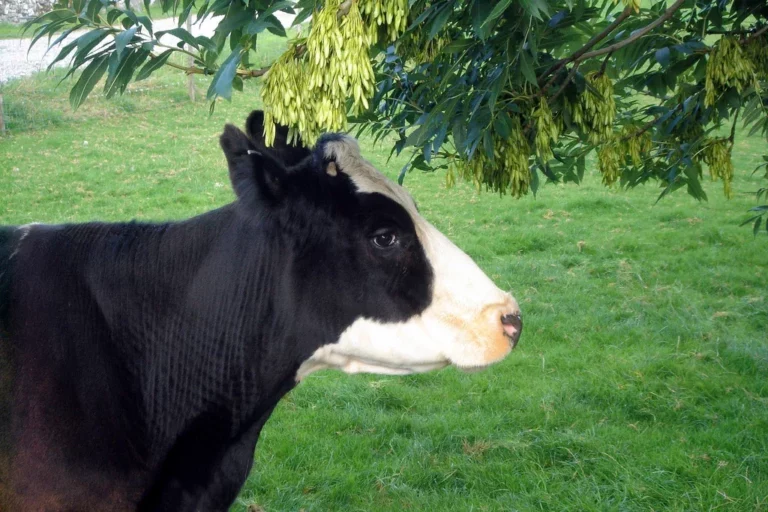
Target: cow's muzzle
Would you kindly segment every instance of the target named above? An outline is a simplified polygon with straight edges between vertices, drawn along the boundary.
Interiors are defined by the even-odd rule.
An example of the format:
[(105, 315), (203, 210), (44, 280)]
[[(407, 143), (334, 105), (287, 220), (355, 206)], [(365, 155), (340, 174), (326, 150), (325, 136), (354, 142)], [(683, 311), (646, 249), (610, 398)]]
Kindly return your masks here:
[(501, 316), (501, 323), (505, 335), (510, 341), (511, 345), (513, 349), (517, 344), (523, 327), (522, 317), (520, 312), (505, 314)]

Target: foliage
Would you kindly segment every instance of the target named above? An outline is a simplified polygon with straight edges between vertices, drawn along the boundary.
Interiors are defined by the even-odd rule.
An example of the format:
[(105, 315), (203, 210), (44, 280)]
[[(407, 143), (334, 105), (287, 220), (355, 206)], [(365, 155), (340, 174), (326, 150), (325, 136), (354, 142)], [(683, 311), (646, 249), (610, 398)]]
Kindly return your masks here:
[[(72, 106), (81, 105), (101, 75), (106, 75), (105, 94), (121, 93), (132, 78), (143, 79), (165, 64), (187, 73), (213, 75), (207, 98), (230, 97), (232, 88), (242, 89), (242, 80), (268, 74), (262, 92), (271, 120), (288, 125), (311, 142), (321, 130), (342, 128), (349, 120), (378, 139), (395, 134), (394, 152), (411, 155), (401, 177), (410, 169), (446, 169), (448, 182), (460, 176), (490, 190), (519, 196), (538, 189), (541, 180), (579, 182), (583, 178), (586, 155), (598, 148), (598, 163), (605, 184), (632, 187), (654, 180), (663, 184), (661, 196), (683, 187), (696, 199), (707, 198), (702, 185), (705, 164), (730, 196), (735, 126), (739, 119), (753, 133), (768, 137), (768, 9), (761, 0), (625, 0), (622, 6), (606, 0), (536, 0), (487, 2), (478, 0), (248, 0), (161, 0), (162, 10), (178, 17), (179, 28), (153, 33), (152, 20), (120, 6), (115, 0), (59, 0), (52, 11), (31, 22), (37, 39), (75, 28), (91, 29), (61, 49), (58, 58), (74, 56), (72, 70), (84, 69), (72, 90)], [(269, 68), (254, 68), (250, 60), (262, 32), (286, 35), (275, 15), (278, 11), (297, 14), (296, 24), (312, 19), (308, 34), (293, 38), (286, 53)], [(192, 35), (180, 26), (191, 15), (196, 21), (221, 15), (213, 38)], [(193, 66), (182, 66), (167, 58), (174, 51), (195, 57)], [(176, 45), (166, 43), (168, 34), (179, 39)]]

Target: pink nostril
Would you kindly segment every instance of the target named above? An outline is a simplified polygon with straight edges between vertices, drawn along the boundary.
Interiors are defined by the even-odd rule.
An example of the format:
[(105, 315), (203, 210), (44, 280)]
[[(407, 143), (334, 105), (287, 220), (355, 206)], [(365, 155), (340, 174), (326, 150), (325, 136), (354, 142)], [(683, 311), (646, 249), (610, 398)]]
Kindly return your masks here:
[(505, 333), (510, 340), (513, 347), (517, 344), (519, 338), (523, 327), (522, 320), (520, 313), (516, 313), (512, 314), (506, 314), (501, 316), (501, 322)]

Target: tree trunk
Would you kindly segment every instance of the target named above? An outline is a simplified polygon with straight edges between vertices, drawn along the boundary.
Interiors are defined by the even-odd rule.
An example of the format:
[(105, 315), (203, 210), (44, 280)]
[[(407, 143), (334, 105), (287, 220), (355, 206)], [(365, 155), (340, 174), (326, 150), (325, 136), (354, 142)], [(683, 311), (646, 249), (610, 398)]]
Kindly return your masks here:
[(4, 118), (3, 100), (3, 96), (4, 95), (0, 94), (0, 135), (4, 135), (6, 130)]
[[(196, 100), (196, 92), (194, 80), (194, 76), (189, 73), (187, 83), (188, 81), (188, 90), (190, 101), (194, 103)], [(186, 20), (186, 29), (190, 34), (192, 30), (191, 16), (188, 16)], [(188, 66), (190, 67), (194, 65), (194, 60), (190, 55), (188, 58)]]

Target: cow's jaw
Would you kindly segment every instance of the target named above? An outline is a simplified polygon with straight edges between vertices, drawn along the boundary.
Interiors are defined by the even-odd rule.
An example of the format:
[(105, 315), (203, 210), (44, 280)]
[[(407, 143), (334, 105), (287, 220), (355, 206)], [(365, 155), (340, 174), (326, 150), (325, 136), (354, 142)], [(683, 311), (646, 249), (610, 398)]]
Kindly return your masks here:
[(431, 303), (425, 310), (402, 322), (387, 323), (360, 317), (342, 332), (337, 342), (320, 347), (300, 368), (297, 375), (299, 380), (315, 370), (334, 368), (350, 373), (410, 374), (437, 369), (450, 365), (467, 370), (481, 368), (502, 360), (514, 347), (510, 334), (515, 329), (501, 325), (501, 316), (521, 314), (516, 300), (498, 288), (471, 259), (421, 216), (407, 192), (386, 178), (361, 157), (355, 139), (344, 137), (325, 143), (325, 156), (337, 163), (334, 168), (349, 175), (360, 193), (379, 193), (395, 201), (407, 211), (413, 222), (418, 237), (434, 273)]

